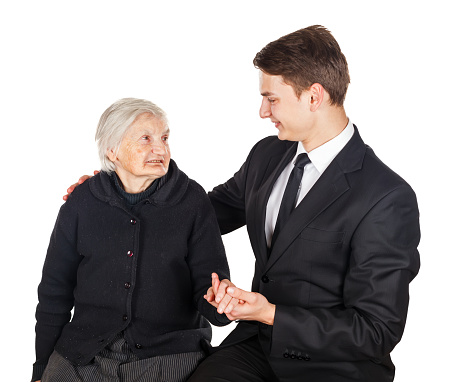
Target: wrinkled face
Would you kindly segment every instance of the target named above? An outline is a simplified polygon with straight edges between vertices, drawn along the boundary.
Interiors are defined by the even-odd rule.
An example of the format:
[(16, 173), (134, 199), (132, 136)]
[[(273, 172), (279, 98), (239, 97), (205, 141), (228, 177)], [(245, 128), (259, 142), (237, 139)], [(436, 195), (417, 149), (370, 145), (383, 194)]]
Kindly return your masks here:
[(310, 107), (309, 92), (303, 91), (300, 97), (297, 97), (292, 86), (285, 83), (281, 76), (273, 75), (269, 75), (260, 71), (260, 92), (263, 98), (260, 110), (260, 118), (269, 118), (275, 125), (278, 130), (278, 138), (282, 140), (299, 141), (304, 141), (310, 133), (312, 113), (310, 113)]
[(163, 176), (167, 173), (170, 161), (169, 134), (169, 129), (164, 122), (157, 118), (152, 113), (144, 113), (139, 115), (131, 125), (123, 139), (119, 148), (116, 153), (109, 151), (108, 156), (111, 161), (115, 163), (118, 172), (128, 177), (139, 177), (154, 180)]

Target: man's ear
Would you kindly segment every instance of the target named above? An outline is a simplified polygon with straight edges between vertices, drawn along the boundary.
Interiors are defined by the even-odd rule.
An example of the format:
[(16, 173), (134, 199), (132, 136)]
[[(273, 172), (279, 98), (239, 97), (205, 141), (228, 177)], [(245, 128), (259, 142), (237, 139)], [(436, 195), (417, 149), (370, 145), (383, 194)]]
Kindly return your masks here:
[(322, 85), (318, 83), (314, 83), (314, 84), (310, 86), (309, 90), (310, 102), (310, 111), (314, 112), (315, 111), (320, 107), (323, 102), (325, 95), (325, 91)]

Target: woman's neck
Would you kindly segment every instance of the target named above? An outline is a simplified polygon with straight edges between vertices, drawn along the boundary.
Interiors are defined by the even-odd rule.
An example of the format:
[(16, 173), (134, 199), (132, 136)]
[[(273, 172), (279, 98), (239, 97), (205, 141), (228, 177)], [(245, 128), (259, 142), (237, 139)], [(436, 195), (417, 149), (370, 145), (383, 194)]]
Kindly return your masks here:
[(132, 194), (136, 194), (141, 193), (148, 189), (155, 180), (151, 178), (147, 177), (138, 177), (134, 175), (128, 173), (120, 168), (117, 168), (115, 171), (118, 177), (125, 192)]

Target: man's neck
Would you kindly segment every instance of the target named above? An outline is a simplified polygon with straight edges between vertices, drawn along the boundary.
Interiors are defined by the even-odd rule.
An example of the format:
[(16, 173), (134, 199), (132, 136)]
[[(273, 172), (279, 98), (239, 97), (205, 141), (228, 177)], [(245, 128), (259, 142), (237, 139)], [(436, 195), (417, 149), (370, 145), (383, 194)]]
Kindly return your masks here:
[(306, 151), (309, 152), (324, 144), (337, 136), (344, 130), (348, 123), (348, 118), (343, 107), (329, 107), (328, 111), (319, 114), (312, 129), (312, 133), (305, 139), (301, 141)]

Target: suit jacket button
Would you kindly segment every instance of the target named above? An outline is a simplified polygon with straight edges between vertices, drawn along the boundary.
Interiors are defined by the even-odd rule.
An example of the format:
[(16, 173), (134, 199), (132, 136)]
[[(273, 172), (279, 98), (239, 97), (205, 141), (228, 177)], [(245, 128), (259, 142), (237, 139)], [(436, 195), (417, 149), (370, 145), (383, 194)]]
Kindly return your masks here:
[(261, 278), (261, 281), (264, 283), (268, 283), (269, 281), (269, 277), (267, 275), (263, 275)]
[(142, 347), (142, 345), (141, 344), (137, 344), (135, 345), (136, 349), (141, 349)]

